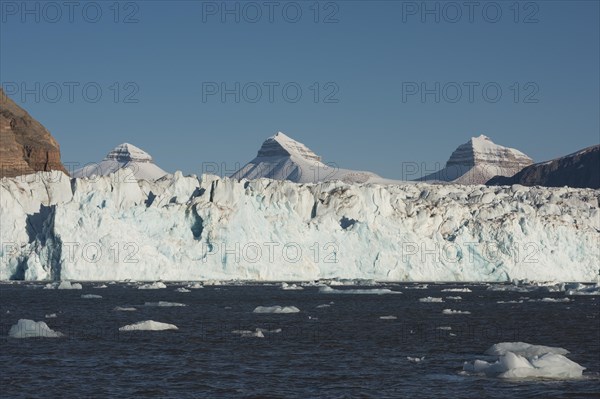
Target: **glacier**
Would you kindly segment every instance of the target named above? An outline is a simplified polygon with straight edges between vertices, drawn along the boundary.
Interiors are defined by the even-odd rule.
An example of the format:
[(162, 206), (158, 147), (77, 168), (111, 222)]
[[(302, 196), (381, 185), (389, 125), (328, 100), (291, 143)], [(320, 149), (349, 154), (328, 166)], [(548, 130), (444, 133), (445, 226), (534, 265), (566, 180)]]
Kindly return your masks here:
[(71, 178), (61, 172), (43, 172), (0, 180), (0, 280), (103, 281), (125, 280), (150, 281), (250, 280), (255, 281), (309, 281), (321, 279), (355, 279), (385, 281), (473, 281), (502, 282), (516, 280), (597, 282), (600, 262), (600, 226), (599, 209), (600, 191), (588, 189), (466, 185), (344, 183), (339, 181), (304, 184), (266, 179), (240, 180), (207, 175), (186, 177), (180, 172), (152, 181), (131, 179), (131, 172), (124, 168), (113, 174), (91, 178)]

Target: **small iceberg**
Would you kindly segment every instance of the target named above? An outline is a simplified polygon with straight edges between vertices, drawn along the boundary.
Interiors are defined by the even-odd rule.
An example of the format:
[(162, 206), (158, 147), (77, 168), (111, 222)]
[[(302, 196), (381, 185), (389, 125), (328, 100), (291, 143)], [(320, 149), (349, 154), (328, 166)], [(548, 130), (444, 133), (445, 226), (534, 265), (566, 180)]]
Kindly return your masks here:
[(151, 307), (184, 307), (188, 305), (184, 304), (175, 302), (162, 301), (159, 301), (157, 302), (145, 302), (144, 306)]
[(420, 302), (429, 303), (439, 303), (444, 302), (442, 298), (432, 297), (425, 297), (419, 299)]
[(80, 296), (82, 297), (80, 298), (87, 299), (102, 299), (102, 296), (98, 295), (90, 294), (85, 294)]
[(407, 360), (410, 362), (415, 363), (419, 363), (425, 360), (425, 356), (421, 356), (423, 357), (407, 357)]
[(10, 328), (8, 335), (13, 338), (55, 338), (64, 336), (64, 334), (53, 330), (43, 321), (37, 322), (27, 319), (20, 319), (17, 323)]
[(178, 327), (172, 324), (158, 322), (151, 320), (145, 320), (147, 321), (142, 321), (119, 328), (119, 331), (155, 331), (174, 330), (178, 330)]
[(57, 314), (56, 313), (52, 313), (51, 314), (47, 314), (46, 313), (45, 318), (57, 318)]
[(397, 318), (398, 317), (391, 315), (387, 315), (389, 316), (380, 316), (379, 319), (384, 320), (396, 320)]
[(175, 290), (177, 292), (184, 293), (188, 293), (192, 291), (183, 287), (180, 287)]
[(117, 306), (112, 310), (115, 311), (135, 311), (138, 310), (134, 307), (125, 307)]
[(262, 330), (261, 330), (257, 328), (255, 331), (247, 330), (236, 330), (232, 331), (232, 334), (236, 334), (243, 338), (263, 338), (265, 337)]
[(295, 284), (288, 284), (284, 282), (282, 282), (281, 285), (281, 289), (284, 290), (303, 290), (304, 288)]
[(471, 312), (470, 311), (466, 311), (447, 309), (445, 309), (441, 312), (444, 314), (450, 315), (453, 314), (471, 314)]
[(366, 289), (334, 289), (328, 286), (323, 286), (325, 287), (320, 287), (319, 292), (326, 294), (363, 294), (372, 295), (395, 294), (403, 294), (399, 291), (393, 291), (389, 289), (382, 288)]
[(147, 284), (143, 284), (137, 287), (139, 289), (164, 289), (168, 287), (162, 282), (158, 281), (159, 282), (155, 282)]
[(61, 290), (74, 289), (80, 290), (82, 289), (82, 285), (79, 283), (72, 283), (69, 281), (61, 281), (57, 288), (57, 289)]
[(253, 311), (253, 313), (258, 313), (262, 314), (267, 313), (278, 314), (297, 313), (301, 311), (296, 307), (294, 306), (284, 306), (286, 307), (278, 306), (257, 306)]
[(472, 290), (468, 288), (449, 288), (445, 289), (442, 289), (441, 292), (457, 292), (468, 293), (472, 292)]
[(583, 372), (586, 368), (563, 356), (569, 353), (566, 349), (555, 347), (536, 345), (520, 342), (506, 342), (493, 345), (484, 354), (492, 356), (498, 356), (498, 360), (492, 364), (482, 360), (476, 360), (472, 362), (465, 362), (463, 366), (464, 371), (475, 373), (482, 373), (489, 377), (512, 379), (534, 378), (557, 379), (568, 379), (581, 378)]

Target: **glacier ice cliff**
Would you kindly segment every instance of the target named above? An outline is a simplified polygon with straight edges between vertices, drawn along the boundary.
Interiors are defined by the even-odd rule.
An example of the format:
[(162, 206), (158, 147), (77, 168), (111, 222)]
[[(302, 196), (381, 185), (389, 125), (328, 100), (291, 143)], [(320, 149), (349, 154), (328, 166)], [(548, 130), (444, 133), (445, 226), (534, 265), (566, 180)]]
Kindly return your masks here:
[(338, 181), (304, 184), (264, 179), (250, 181), (204, 176), (184, 176), (179, 172), (153, 182), (133, 180), (125, 168), (116, 174), (90, 179), (71, 179), (60, 172), (44, 172), (0, 180), (0, 279), (51, 280), (183, 280), (230, 279), (273, 281), (309, 280), (335, 278), (392, 281), (508, 281), (516, 279), (572, 281), (597, 281), (600, 262), (599, 190), (585, 189), (525, 187), (521, 186), (489, 187), (478, 185), (431, 185), (426, 183), (389, 185), (346, 183)]

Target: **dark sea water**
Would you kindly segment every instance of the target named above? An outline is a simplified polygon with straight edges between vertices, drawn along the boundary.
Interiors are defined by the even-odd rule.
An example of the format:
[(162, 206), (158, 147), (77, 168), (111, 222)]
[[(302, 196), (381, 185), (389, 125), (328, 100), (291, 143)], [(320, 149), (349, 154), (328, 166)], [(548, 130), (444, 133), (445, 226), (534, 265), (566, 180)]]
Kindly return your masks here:
[[(169, 397), (294, 397), (451, 398), (540, 397), (600, 397), (600, 331), (599, 298), (595, 296), (578, 296), (566, 303), (528, 302), (509, 304), (496, 303), (521, 298), (565, 298), (565, 293), (488, 292), (485, 285), (431, 285), (426, 289), (411, 289), (405, 284), (384, 286), (403, 293), (396, 295), (326, 294), (311, 286), (299, 291), (285, 291), (277, 286), (211, 286), (185, 293), (176, 292), (177, 284), (169, 284), (167, 289), (140, 290), (131, 285), (115, 284), (103, 289), (93, 289), (96, 284), (84, 283), (83, 290), (43, 290), (40, 284), (0, 284), (0, 394), (2, 398)], [(570, 351), (569, 358), (587, 368), (583, 379), (567, 381), (524, 380), (510, 381), (466, 374), (462, 370), (463, 362), (486, 358), (482, 353), (492, 345), (503, 341), (522, 341), (534, 344), (564, 347)], [(7, 338), (9, 328), (21, 318), (44, 321), (54, 330), (64, 333), (64, 338)], [(119, 327), (148, 319), (178, 325), (178, 331), (118, 332)], [(255, 306), (296, 306), (302, 311), (292, 314), (254, 314)], [(253, 330), (258, 327), (282, 332), (264, 333), (264, 338), (241, 337), (232, 330)], [(160, 307), (142, 306), (145, 302), (183, 302), (186, 307)], [(461, 296), (462, 300), (445, 299), (445, 303), (420, 303), (419, 298)], [(440, 292), (441, 288), (470, 287), (472, 293)], [(468, 311), (472, 314), (444, 315), (441, 311), (447, 308)], [(136, 312), (114, 311), (115, 306), (135, 306)], [(82, 299), (81, 294), (100, 294), (103, 299)], [(406, 357), (424, 357), (423, 361), (414, 364)], [(380, 316), (397, 316), (396, 320), (381, 320)], [(44, 318), (54, 312), (57, 318)]]

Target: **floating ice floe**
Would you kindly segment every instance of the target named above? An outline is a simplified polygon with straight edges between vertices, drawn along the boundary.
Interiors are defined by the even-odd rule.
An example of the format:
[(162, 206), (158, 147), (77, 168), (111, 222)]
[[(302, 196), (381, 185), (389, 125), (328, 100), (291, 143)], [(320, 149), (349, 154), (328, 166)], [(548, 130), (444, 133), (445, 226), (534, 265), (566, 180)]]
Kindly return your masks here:
[(489, 377), (505, 378), (509, 379), (532, 378), (571, 379), (581, 377), (585, 368), (565, 357), (569, 352), (562, 348), (528, 344), (521, 342), (506, 342), (494, 345), (485, 352), (485, 355), (498, 356), (498, 360), (492, 364), (482, 360), (476, 360), (472, 362), (465, 362), (463, 366), (464, 371), (484, 374)]
[(562, 303), (568, 302), (572, 301), (568, 298), (567, 297), (563, 298), (549, 298), (545, 297), (547, 298), (537, 299), (529, 299), (528, 302), (541, 302), (558, 303)]
[(430, 297), (419, 298), (419, 302), (430, 303), (439, 303), (444, 302), (442, 298)]
[(72, 283), (69, 281), (61, 281), (57, 288), (57, 289), (61, 290), (72, 289), (76, 289), (80, 290), (82, 289), (82, 285), (79, 283)]
[(145, 302), (144, 306), (151, 307), (184, 307), (188, 305), (184, 304), (175, 302), (162, 301), (159, 301), (157, 302)]
[(55, 318), (57, 317), (56, 313), (52, 313), (51, 314), (47, 314), (46, 313), (45, 318)]
[(589, 285), (578, 284), (573, 287), (566, 286), (566, 295), (570, 296), (589, 295), (596, 295), (594, 296), (600, 295), (600, 288), (599, 284)]
[(177, 292), (183, 293), (187, 293), (191, 292), (190, 290), (183, 287), (180, 287), (175, 290)]
[(332, 306), (329, 304), (319, 304), (321, 305), (317, 305), (316, 308), (326, 308)]
[(178, 330), (178, 327), (172, 324), (158, 322), (151, 320), (145, 320), (147, 321), (142, 321), (119, 328), (119, 331), (153, 331), (174, 330)]
[(254, 330), (256, 331), (248, 330), (234, 330), (233, 329), (232, 334), (240, 335), (240, 337), (245, 338), (263, 338), (265, 337), (262, 331), (258, 329)]
[(253, 313), (273, 313), (277, 314), (290, 313), (297, 313), (301, 311), (296, 307), (294, 306), (284, 306), (286, 307), (278, 306), (257, 306), (253, 311)]
[(168, 287), (162, 282), (158, 281), (158, 282), (149, 283), (147, 284), (143, 284), (137, 287), (139, 289), (164, 289)]
[(396, 320), (397, 318), (398, 317), (391, 315), (387, 315), (389, 316), (380, 316), (379, 319), (384, 320)]
[(471, 314), (471, 312), (469, 311), (454, 310), (450, 309), (445, 309), (441, 312), (444, 314)]
[(117, 311), (135, 311), (138, 310), (134, 307), (125, 307), (117, 306), (112, 310)]
[(334, 294), (370, 294), (374, 295), (391, 294), (400, 294), (403, 292), (397, 291), (393, 291), (389, 289), (384, 288), (364, 289), (334, 289), (328, 286), (324, 286), (319, 289), (319, 293)]
[(442, 330), (448, 331), (452, 329), (450, 326), (440, 326), (435, 329)]
[(98, 295), (90, 294), (85, 294), (80, 296), (82, 297), (80, 298), (87, 299), (102, 299), (102, 296)]
[(402, 288), (408, 289), (412, 289), (421, 290), (428, 289), (428, 284), (421, 284), (419, 285), (409, 286), (405, 286)]
[(468, 288), (449, 288), (445, 289), (442, 289), (441, 292), (457, 292), (468, 293), (472, 292), (472, 290)]
[(200, 289), (205, 287), (200, 283), (192, 283), (187, 286), (187, 288), (192, 289)]
[(281, 285), (281, 289), (284, 290), (303, 290), (304, 288), (295, 284), (288, 284), (284, 282), (282, 282)]
[(103, 284), (95, 286), (92, 288), (97, 289), (102, 289), (107, 288), (107, 285)]
[(8, 335), (13, 338), (55, 338), (64, 336), (64, 334), (53, 330), (43, 321), (37, 322), (27, 319), (20, 319), (17, 323), (10, 328)]
[(447, 297), (446, 298), (446, 299), (457, 300), (462, 300), (462, 297), (460, 296), (449, 296)]
[(425, 360), (425, 356), (421, 356), (423, 357), (407, 357), (408, 362), (417, 363), (421, 362)]
[(280, 328), (272, 329), (272, 330), (260, 328), (256, 328), (256, 331), (260, 331), (264, 333), (281, 333), (282, 331), (282, 329)]

